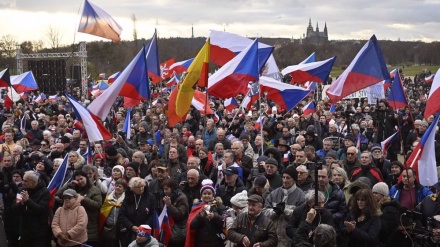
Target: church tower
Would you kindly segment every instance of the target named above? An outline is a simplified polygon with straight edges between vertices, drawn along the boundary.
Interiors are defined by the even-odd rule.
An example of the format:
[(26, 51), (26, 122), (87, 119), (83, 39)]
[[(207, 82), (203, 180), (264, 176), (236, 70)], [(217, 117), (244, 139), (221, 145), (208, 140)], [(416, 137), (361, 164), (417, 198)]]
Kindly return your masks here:
[(311, 18), (309, 18), (309, 24), (307, 28), (307, 30), (306, 37), (310, 37), (311, 36), (313, 32), (313, 28), (311, 22)]
[(318, 21), (316, 27), (316, 32), (319, 33)]
[(326, 37), (327, 36), (328, 38), (328, 33), (326, 23), (325, 21), (324, 33)]

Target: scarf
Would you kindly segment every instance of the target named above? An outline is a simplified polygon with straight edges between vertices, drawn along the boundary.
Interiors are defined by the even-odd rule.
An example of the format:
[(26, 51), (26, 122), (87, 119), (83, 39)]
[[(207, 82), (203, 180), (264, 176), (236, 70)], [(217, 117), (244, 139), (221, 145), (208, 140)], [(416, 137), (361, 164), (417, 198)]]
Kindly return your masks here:
[(99, 219), (99, 229), (101, 230), (103, 227), (111, 211), (114, 207), (121, 207), (123, 201), (125, 197), (125, 193), (124, 193), (118, 198), (115, 197), (115, 191), (112, 191), (105, 199), (103, 204), (100, 210)]

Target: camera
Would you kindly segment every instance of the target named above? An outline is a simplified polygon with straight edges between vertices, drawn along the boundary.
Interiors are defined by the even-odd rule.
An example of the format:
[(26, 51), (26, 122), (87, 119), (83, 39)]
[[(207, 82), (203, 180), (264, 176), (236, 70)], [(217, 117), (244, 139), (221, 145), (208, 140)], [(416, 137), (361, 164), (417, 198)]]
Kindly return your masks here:
[(307, 169), (310, 170), (321, 170), (323, 165), (323, 163), (321, 162), (314, 163), (310, 162), (311, 163), (307, 163)]
[(415, 211), (411, 210), (407, 210), (401, 217), (401, 224), (404, 226), (410, 226), (417, 223), (422, 221), (422, 213)]

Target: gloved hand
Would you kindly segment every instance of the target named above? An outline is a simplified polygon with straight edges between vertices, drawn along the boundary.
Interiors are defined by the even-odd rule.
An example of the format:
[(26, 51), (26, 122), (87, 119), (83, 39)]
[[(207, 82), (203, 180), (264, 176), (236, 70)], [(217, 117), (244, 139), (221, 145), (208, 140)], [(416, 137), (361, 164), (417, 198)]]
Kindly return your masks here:
[(278, 215), (281, 215), (282, 214), (284, 210), (283, 210), (279, 207), (275, 206), (277, 207), (273, 207), (274, 212)]
[(278, 207), (281, 211), (281, 213), (283, 213), (285, 209), (285, 202), (281, 202), (277, 204), (276, 207)]

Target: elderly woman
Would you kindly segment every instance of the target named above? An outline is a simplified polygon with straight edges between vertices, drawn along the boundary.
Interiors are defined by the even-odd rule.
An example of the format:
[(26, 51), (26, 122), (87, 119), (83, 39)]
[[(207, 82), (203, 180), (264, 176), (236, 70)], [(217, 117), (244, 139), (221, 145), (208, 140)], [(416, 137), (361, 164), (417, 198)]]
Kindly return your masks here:
[(110, 247), (120, 247), (119, 238), (118, 216), (122, 205), (122, 203), (125, 198), (125, 192), (128, 186), (124, 179), (118, 179), (115, 183), (114, 191), (113, 191), (108, 195), (106, 197), (100, 211), (99, 228), (101, 232), (101, 239)]
[(63, 192), (63, 206), (58, 208), (55, 213), (52, 223), (52, 231), (54, 235), (57, 239), (57, 246), (78, 246), (83, 243), (87, 242), (87, 226), (88, 218), (85, 209), (81, 204), (81, 200), (76, 191), (72, 189), (68, 189)]
[(370, 189), (361, 189), (355, 193), (350, 205), (350, 211), (344, 223), (344, 227), (342, 231), (348, 238), (348, 247), (356, 247), (360, 246), (371, 247), (379, 247), (379, 234), (381, 230), (381, 221), (380, 217), (381, 213), (379, 206)]
[(189, 207), (187, 198), (185, 194), (180, 190), (178, 185), (176, 181), (169, 178), (164, 180), (162, 184), (165, 195), (163, 199), (165, 206), (166, 204), (168, 216), (172, 216), (174, 223), (172, 230), (172, 235), (168, 247), (184, 247), (186, 235), (186, 224), (188, 217)]
[(129, 185), (130, 190), (125, 193), (125, 198), (122, 204), (121, 209), (119, 213), (118, 220), (120, 224), (120, 240), (122, 246), (128, 246), (132, 241), (136, 239), (136, 235), (140, 225), (148, 224), (149, 225), (153, 225), (153, 217), (156, 206), (156, 203), (153, 195), (149, 192), (149, 188), (144, 179), (137, 177), (130, 180)]
[(344, 193), (347, 205), (348, 205), (351, 195), (349, 192), (349, 188), (350, 182), (347, 175), (346, 171), (343, 168), (339, 167), (334, 167), (336, 168), (332, 169), (332, 181), (338, 185)]
[(223, 233), (223, 226), (224, 224), (222, 216), (225, 208), (220, 201), (214, 199), (215, 194), (215, 190), (213, 186), (213, 182), (208, 179), (202, 180), (202, 187), (200, 191), (202, 203), (196, 206), (194, 205), (190, 215), (196, 215), (192, 220), (188, 219), (187, 229), (195, 231), (195, 234), (189, 234), (187, 230), (186, 246), (203, 247), (223, 247), (226, 239)]

